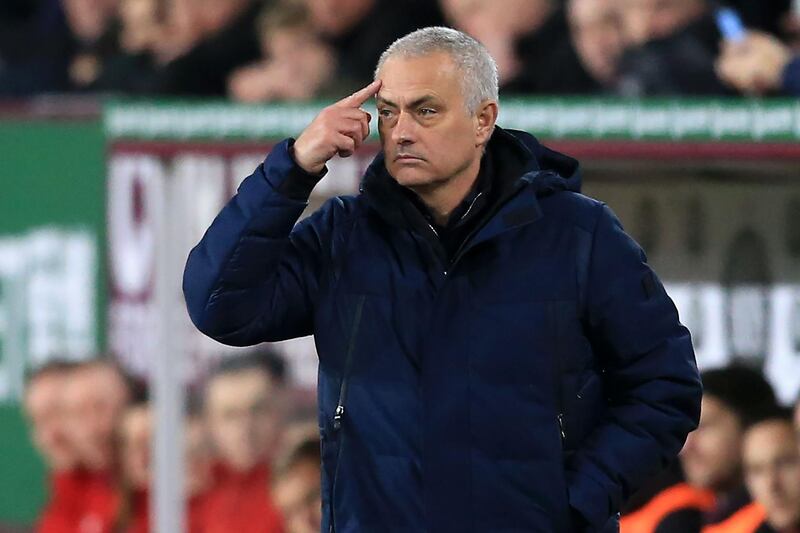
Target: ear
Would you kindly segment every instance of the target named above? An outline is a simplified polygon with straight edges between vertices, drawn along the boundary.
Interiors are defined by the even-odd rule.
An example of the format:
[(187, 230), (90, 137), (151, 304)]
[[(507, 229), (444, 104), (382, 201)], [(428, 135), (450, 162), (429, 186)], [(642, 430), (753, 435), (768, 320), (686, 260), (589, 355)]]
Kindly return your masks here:
[(483, 145), (488, 141), (492, 134), (495, 126), (499, 110), (497, 102), (493, 100), (485, 100), (480, 106), (475, 116), (476, 120), (476, 145)]

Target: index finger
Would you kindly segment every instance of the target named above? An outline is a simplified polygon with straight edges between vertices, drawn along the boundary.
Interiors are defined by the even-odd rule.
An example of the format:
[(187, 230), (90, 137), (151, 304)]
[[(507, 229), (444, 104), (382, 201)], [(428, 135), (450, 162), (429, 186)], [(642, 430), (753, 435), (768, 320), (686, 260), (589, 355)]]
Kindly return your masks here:
[(374, 80), (372, 83), (339, 101), (336, 105), (350, 107), (359, 107), (378, 92), (381, 86), (382, 80)]

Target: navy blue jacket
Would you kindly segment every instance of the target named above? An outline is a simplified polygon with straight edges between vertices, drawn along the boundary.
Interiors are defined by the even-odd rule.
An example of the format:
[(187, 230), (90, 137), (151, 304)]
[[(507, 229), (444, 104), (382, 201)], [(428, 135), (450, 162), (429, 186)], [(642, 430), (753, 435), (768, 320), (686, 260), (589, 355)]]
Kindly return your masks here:
[(333, 198), (311, 216), (296, 224), (307, 203), (286, 192), (306, 177), (290, 156), (291, 139), (278, 145), (221, 212), (187, 260), (183, 287), (191, 319), (201, 331), (225, 344), (246, 345), (314, 334), (319, 357), (318, 402), (323, 451), (323, 532), (446, 533), (612, 531), (620, 504), (650, 475), (674, 457), (698, 421), (701, 389), (689, 333), (679, 322), (676, 309), (639, 248), (604, 204), (579, 194), (578, 162), (543, 147), (530, 134), (497, 129), (489, 143), (495, 176), (506, 184), (503, 194), (451, 261), (443, 255), (432, 229), (387, 173), (380, 154), (365, 174), (359, 195)]

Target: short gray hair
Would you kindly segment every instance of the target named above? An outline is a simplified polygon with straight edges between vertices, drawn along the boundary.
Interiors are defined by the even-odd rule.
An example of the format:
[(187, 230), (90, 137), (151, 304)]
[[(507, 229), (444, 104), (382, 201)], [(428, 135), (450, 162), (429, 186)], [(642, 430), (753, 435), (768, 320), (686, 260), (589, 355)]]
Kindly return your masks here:
[(376, 80), (386, 61), (393, 56), (420, 57), (439, 52), (447, 53), (451, 58), (462, 75), (462, 89), (468, 113), (475, 112), (483, 101), (488, 100), (498, 101), (498, 75), (496, 63), (484, 45), (469, 35), (451, 28), (436, 26), (419, 29), (396, 40), (382, 53), (378, 61), (374, 76)]

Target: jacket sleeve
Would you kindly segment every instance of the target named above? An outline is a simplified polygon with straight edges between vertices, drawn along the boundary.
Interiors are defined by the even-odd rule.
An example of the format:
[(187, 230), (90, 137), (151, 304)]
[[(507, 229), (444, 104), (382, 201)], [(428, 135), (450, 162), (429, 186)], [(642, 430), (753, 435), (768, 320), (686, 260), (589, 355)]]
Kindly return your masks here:
[(297, 191), (299, 183), (308, 183), (310, 177), (297, 166), (289, 152), (291, 139), (277, 145), (254, 173), (243, 181), (237, 192), (212, 223), (200, 242), (189, 254), (183, 277), (183, 290), (190, 317), (198, 329), (221, 343), (238, 346), (250, 345), (265, 341), (281, 340), (312, 334), (314, 301), (321, 272), (325, 264), (325, 252), (332, 229), (332, 214), (334, 202), (329, 202), (321, 209), (295, 226), (298, 219), (307, 205), (307, 194), (301, 199), (288, 191)]
[(570, 505), (591, 525), (591, 530), (599, 530), (643, 482), (675, 457), (682, 447), (688, 434), (698, 424), (702, 389), (689, 332), (679, 321), (677, 310), (657, 277), (647, 264), (644, 252), (623, 230), (618, 220), (608, 207), (603, 205), (594, 230), (588, 269), (586, 308), (587, 335), (603, 370), (608, 409), (602, 422), (584, 441), (566, 463)]

